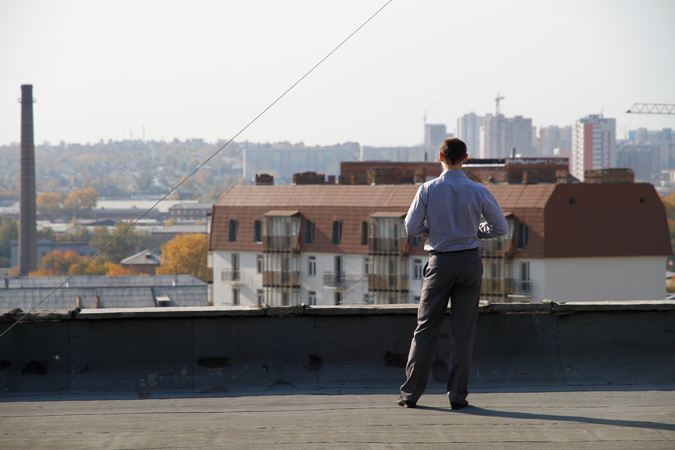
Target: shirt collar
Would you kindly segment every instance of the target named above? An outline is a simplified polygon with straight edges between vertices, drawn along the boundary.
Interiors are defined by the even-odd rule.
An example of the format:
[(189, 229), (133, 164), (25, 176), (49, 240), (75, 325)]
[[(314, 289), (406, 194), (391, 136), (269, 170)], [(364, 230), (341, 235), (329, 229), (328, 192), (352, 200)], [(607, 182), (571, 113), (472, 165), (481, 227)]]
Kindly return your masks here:
[(454, 177), (459, 177), (466, 178), (466, 174), (463, 171), (459, 170), (444, 170), (441, 175), (441, 177), (451, 176)]

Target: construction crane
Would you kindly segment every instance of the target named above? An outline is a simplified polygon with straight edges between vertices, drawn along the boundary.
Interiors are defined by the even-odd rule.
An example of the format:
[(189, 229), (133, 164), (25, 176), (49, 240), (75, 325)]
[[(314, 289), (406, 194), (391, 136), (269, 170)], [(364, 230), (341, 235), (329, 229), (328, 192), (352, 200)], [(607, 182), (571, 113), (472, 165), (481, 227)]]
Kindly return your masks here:
[(424, 111), (423, 115), (423, 119), (425, 126), (427, 122), (427, 116), (433, 107), (435, 103), (436, 102), (432, 102), (431, 106), (425, 111)]
[(501, 100), (505, 99), (505, 97), (504, 96), (500, 96), (499, 91), (496, 98), (495, 97), (496, 107), (496, 115), (500, 115), (501, 114), (499, 105)]
[(656, 114), (675, 115), (675, 104), (663, 104), (641, 103), (636, 103), (625, 113), (642, 114)]

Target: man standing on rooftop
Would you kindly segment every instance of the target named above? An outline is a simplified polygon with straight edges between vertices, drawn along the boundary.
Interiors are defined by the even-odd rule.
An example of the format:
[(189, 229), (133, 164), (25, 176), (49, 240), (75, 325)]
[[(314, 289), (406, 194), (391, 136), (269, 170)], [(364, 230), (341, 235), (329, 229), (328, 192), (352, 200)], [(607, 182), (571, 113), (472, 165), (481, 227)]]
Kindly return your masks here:
[[(507, 234), (508, 225), (500, 208), (493, 196), (487, 188), (468, 179), (462, 170), (462, 166), (467, 160), (466, 144), (458, 138), (444, 140), (440, 148), (440, 160), (444, 170), (439, 177), (423, 184), (419, 189), (406, 216), (405, 225), (407, 233), (414, 236), (427, 236), (425, 248), (431, 255), (425, 268), (416, 329), (413, 336), (406, 369), (407, 380), (400, 388), (401, 395), (397, 405), (405, 407), (414, 407), (425, 390), (436, 349), (442, 323), (450, 298), (452, 343), (450, 369), (447, 390), (452, 410), (467, 407), (468, 384), (480, 293), (483, 268), (478, 248), (482, 246), (480, 240)], [(487, 222), (481, 223), (481, 214)]]

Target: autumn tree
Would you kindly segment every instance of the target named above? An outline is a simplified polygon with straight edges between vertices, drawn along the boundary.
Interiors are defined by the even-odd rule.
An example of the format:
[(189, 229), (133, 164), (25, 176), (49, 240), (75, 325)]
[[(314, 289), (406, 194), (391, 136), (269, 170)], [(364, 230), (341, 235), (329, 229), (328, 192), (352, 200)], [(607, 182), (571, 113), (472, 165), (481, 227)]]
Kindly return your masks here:
[(43, 257), (38, 271), (30, 272), (28, 276), (48, 276), (67, 275), (71, 274), (71, 267), (76, 266), (80, 263), (81, 257), (71, 250), (63, 251), (56, 250), (47, 254)]
[[(660, 197), (663, 203), (666, 211), (667, 220), (669, 231), (671, 243), (671, 247), (675, 250), (675, 189), (670, 194)], [(669, 256), (667, 259), (667, 270), (671, 270), (675, 269), (675, 261), (673, 256)], [(675, 282), (673, 282), (672, 287), (675, 291)]]
[(183, 234), (176, 237), (162, 246), (162, 251), (161, 264), (156, 270), (156, 274), (161, 275), (189, 274), (207, 282), (207, 234)]
[(37, 213), (38, 212), (53, 220), (59, 217), (62, 212), (63, 208), (61, 201), (61, 195), (57, 193), (53, 192), (43, 192), (38, 195), (36, 202)]
[(93, 211), (99, 196), (98, 192), (91, 188), (87, 188), (85, 189), (75, 190), (70, 193), (64, 202), (64, 208), (69, 211), (82, 217), (88, 217), (92, 216)]

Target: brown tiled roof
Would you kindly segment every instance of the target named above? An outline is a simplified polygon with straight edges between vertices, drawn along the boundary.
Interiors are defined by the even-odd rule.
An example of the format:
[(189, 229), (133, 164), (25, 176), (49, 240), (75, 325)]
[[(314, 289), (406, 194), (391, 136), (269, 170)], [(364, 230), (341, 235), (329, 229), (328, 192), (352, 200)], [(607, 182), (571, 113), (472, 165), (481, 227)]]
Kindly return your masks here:
[(545, 247), (544, 258), (577, 257), (648, 256), (667, 256), (672, 254), (665, 209), (653, 186), (647, 183), (631, 184), (559, 184), (547, 203), (544, 219), (546, 224)]
[[(522, 223), (528, 225), (528, 244), (526, 249), (515, 249), (515, 258), (547, 258), (613, 256), (663, 256), (671, 254), (670, 242), (664, 207), (652, 186), (648, 184), (533, 184), (529, 185), (492, 185), (488, 187), (501, 207), (517, 224)], [(234, 186), (214, 205), (209, 249), (214, 250), (247, 251), (262, 251), (262, 244), (253, 242), (253, 222), (272, 210), (288, 214), (299, 212), (303, 220), (315, 221), (315, 239), (313, 243), (304, 243), (304, 225), (301, 229), (301, 252), (347, 253), (360, 254), (367, 252), (367, 246), (361, 245), (361, 222), (368, 222), (368, 217), (381, 213), (403, 217), (419, 187), (414, 185), (301, 185), (297, 186)], [(331, 241), (332, 221), (343, 222), (342, 243), (333, 245)], [(228, 242), (228, 222), (231, 218), (239, 222), (237, 242)], [(411, 254), (424, 254), (422, 247), (411, 247)], [(574, 204), (570, 204), (570, 198), (574, 198)], [(517, 236), (514, 232), (514, 248)]]
[(268, 207), (276, 209), (299, 209), (316, 206), (355, 207), (382, 207), (379, 209), (386, 209), (390, 207), (407, 210), (419, 186), (411, 185), (380, 185), (376, 186), (362, 185), (298, 185), (294, 186), (233, 186), (214, 206), (227, 206)]
[(294, 216), (299, 214), (300, 212), (296, 210), (272, 210), (265, 213), (264, 216), (269, 216), (278, 217), (282, 216), (285, 217), (289, 217)]

